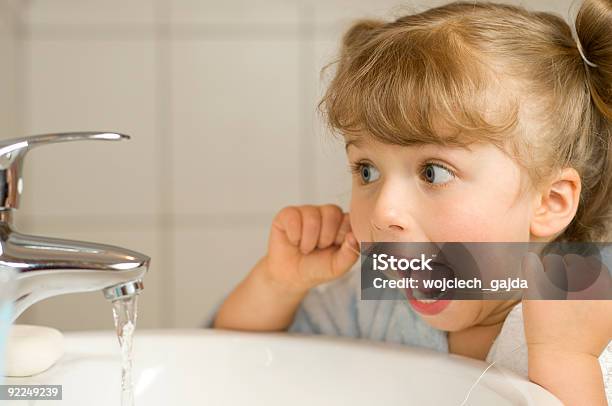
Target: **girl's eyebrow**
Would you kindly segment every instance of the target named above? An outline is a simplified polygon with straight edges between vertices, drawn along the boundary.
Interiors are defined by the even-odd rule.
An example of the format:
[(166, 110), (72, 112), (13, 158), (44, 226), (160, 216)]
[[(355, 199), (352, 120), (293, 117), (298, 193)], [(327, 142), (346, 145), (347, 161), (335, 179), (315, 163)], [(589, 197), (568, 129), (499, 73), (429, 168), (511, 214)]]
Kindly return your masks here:
[(348, 147), (351, 145), (353, 145), (357, 147), (362, 143), (360, 139), (354, 138), (348, 138), (345, 142), (345, 151), (348, 151)]

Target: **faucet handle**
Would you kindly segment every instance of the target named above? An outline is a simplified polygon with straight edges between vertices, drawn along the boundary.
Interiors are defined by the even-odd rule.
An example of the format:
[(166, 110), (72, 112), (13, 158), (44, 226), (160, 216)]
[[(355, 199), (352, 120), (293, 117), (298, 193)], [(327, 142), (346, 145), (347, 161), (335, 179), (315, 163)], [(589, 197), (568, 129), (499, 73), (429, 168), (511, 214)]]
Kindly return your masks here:
[(23, 161), (26, 154), (29, 150), (37, 146), (71, 141), (86, 140), (99, 140), (114, 141), (131, 138), (127, 135), (110, 132), (74, 132), (70, 133), (60, 133), (39, 135), (5, 140), (0, 141), (0, 210), (10, 209), (19, 207), (19, 199), (23, 189), (22, 171)]

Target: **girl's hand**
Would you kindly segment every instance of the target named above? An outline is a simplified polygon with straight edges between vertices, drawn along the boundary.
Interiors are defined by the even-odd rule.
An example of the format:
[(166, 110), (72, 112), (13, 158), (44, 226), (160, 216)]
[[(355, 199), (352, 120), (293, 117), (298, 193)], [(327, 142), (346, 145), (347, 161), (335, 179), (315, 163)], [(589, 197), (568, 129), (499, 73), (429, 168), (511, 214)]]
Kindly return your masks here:
[[(574, 254), (549, 256), (542, 261), (534, 254), (528, 254), (522, 265), (531, 290), (538, 287), (545, 297), (561, 297), (561, 290), (548, 280), (546, 272), (559, 272), (559, 265), (563, 266), (566, 273), (569, 293), (564, 292), (565, 300), (523, 300), (523, 313), (529, 360), (529, 378), (552, 392), (566, 404), (605, 405), (605, 397), (602, 378), (598, 358), (612, 338), (612, 300), (579, 300), (583, 299), (612, 297), (612, 285), (609, 272), (603, 264)], [(588, 286), (579, 286), (580, 290), (572, 288), (572, 276), (574, 272), (597, 273)], [(585, 278), (574, 278), (575, 283), (582, 284)]]
[(263, 270), (267, 279), (282, 289), (297, 292), (304, 292), (315, 286), (339, 277), (347, 272), (359, 257), (359, 245), (351, 231), (348, 213), (343, 213), (340, 207), (331, 204), (319, 206), (310, 205), (284, 208), (276, 215), (270, 231), (266, 264)]

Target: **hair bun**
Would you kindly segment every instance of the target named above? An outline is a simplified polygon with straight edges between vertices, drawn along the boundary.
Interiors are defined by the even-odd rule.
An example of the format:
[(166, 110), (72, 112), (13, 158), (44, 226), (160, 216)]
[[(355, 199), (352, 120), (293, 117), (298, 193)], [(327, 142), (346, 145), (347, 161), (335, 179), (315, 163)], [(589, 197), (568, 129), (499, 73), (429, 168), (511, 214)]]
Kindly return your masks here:
[(577, 46), (581, 57), (588, 66), (589, 86), (593, 100), (597, 108), (607, 119), (612, 121), (612, 0), (585, 0), (579, 10), (576, 19)]

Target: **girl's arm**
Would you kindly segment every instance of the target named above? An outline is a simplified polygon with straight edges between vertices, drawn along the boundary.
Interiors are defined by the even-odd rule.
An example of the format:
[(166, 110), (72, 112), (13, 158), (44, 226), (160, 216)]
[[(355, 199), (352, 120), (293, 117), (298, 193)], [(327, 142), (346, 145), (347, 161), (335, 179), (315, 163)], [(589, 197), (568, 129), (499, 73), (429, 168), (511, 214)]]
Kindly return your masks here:
[[(567, 300), (523, 300), (522, 308), (528, 352), (528, 373), (531, 380), (547, 389), (568, 405), (606, 405), (604, 384), (598, 358), (612, 339), (612, 300), (581, 300), (593, 298), (612, 298), (612, 280), (609, 268), (598, 259), (584, 258), (574, 254), (566, 254), (562, 258), (568, 280), (572, 283), (571, 275), (576, 272), (599, 274), (589, 287), (569, 285), (565, 293)], [(523, 266), (530, 288), (537, 288), (541, 292), (547, 289), (560, 289), (550, 283), (549, 278), (540, 276), (560, 271), (555, 266), (556, 261), (541, 260), (533, 255), (527, 255)]]
[(559, 351), (549, 348), (529, 348), (529, 379), (543, 387), (555, 395), (566, 405), (579, 405), (606, 406), (607, 404), (602, 374), (597, 355), (575, 352)]
[(256, 331), (279, 331), (286, 330), (293, 320), (295, 313), (308, 290), (293, 292), (276, 285), (266, 277), (267, 256), (260, 260), (249, 274), (226, 299), (218, 312), (214, 322), (214, 328), (219, 328)]

